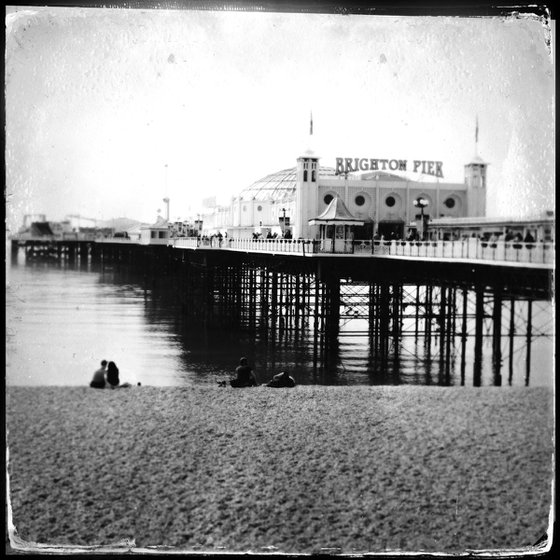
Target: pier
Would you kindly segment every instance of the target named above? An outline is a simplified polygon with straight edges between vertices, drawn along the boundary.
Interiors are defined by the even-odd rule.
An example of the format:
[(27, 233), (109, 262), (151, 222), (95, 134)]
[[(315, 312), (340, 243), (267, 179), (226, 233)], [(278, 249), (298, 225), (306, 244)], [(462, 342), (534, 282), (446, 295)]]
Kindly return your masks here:
[(220, 325), (247, 331), (266, 340), (290, 340), (296, 345), (300, 337), (312, 332), (315, 367), (326, 366), (336, 359), (339, 341), (345, 336), (359, 337), (369, 346), (371, 363), (382, 370), (399, 359), (401, 342), (410, 336), (434, 352), (433, 359), (439, 361), (440, 371), (448, 372), (453, 356), (461, 355), (461, 377), (465, 376), (465, 349), (468, 339), (474, 341), (474, 385), (480, 384), (481, 364), (486, 347), (490, 346), (495, 385), (503, 384), (502, 370), (510, 371), (505, 381), (510, 383), (514, 356), (520, 345), (526, 347), (526, 385), (530, 378), (531, 343), (538, 336), (553, 337), (552, 325), (542, 321), (552, 297), (553, 244), (537, 248), (455, 242), (357, 242), (352, 251), (340, 254), (322, 251), (317, 241), (222, 239), (172, 239), (167, 244), (145, 245), (122, 239), (86, 240), (12, 241), (12, 257), (16, 259), (19, 249), (26, 251), (26, 258), (48, 258), (84, 266), (93, 263), (106, 267), (123, 267), (140, 272), (154, 287), (174, 298), (175, 306), (185, 319), (205, 326)]

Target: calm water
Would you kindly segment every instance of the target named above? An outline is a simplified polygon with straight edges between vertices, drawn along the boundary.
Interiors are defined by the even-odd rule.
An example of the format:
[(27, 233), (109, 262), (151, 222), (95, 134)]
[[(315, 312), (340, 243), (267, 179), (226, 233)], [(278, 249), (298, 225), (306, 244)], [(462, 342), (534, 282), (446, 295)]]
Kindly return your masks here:
[[(461, 364), (460, 340), (455, 341), (448, 369), (439, 360), (437, 336), (428, 350), (422, 339), (406, 338), (401, 341), (398, 362), (392, 360), (383, 366), (372, 358), (367, 337), (341, 336), (338, 354), (328, 367), (313, 367), (313, 337), (311, 332), (294, 338), (266, 341), (237, 330), (213, 329), (188, 324), (174, 306), (172, 297), (157, 293), (149, 282), (122, 271), (46, 263), (24, 264), (21, 254), (18, 263), (9, 265), (6, 271), (6, 381), (8, 385), (87, 385), (101, 359), (114, 360), (119, 367), (121, 381), (161, 386), (186, 386), (194, 384), (214, 384), (233, 372), (241, 355), (246, 355), (254, 366), (260, 382), (265, 382), (275, 373), (288, 368), (300, 383), (349, 384), (398, 384), (473, 385), (473, 336), (468, 339), (463, 368)], [(553, 342), (551, 337), (535, 337), (531, 350), (530, 386), (553, 385)], [(509, 371), (508, 342), (504, 337), (503, 348), (502, 385), (525, 385), (526, 351), (524, 337), (519, 337), (515, 344), (513, 370)], [(533, 333), (552, 332), (552, 305), (539, 303), (534, 306)], [(494, 385), (490, 348), (491, 340), (489, 336), (484, 343), (481, 385)], [(358, 328), (355, 320), (343, 327), (343, 333)]]

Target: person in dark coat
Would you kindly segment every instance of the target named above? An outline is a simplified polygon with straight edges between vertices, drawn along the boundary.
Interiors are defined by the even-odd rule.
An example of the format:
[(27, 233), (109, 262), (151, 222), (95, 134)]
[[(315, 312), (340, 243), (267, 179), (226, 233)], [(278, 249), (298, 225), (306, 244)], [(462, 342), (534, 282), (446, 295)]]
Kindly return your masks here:
[(284, 371), (276, 375), (275, 375), (271, 381), (267, 383), (267, 387), (295, 387), (295, 382), (294, 378), (289, 375), (286, 371)]
[(236, 378), (231, 380), (229, 384), (233, 387), (252, 387), (258, 385), (254, 374), (251, 367), (248, 364), (247, 357), (241, 357), (239, 366), (236, 369)]
[(93, 378), (90, 384), (90, 387), (95, 388), (104, 388), (106, 384), (105, 377), (107, 361), (102, 359), (100, 368), (94, 372)]
[(108, 363), (107, 370), (107, 381), (112, 388), (119, 387), (119, 370), (115, 363), (112, 361)]

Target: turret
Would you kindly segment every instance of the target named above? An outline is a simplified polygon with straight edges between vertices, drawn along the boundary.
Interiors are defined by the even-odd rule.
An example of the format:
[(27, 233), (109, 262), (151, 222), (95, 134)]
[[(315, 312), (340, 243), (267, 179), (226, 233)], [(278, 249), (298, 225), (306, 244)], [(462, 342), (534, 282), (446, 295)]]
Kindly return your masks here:
[(465, 165), (465, 183), (467, 187), (467, 215), (470, 217), (484, 217), (486, 214), (486, 196), (487, 174), (487, 163), (482, 160), (478, 154), (478, 119), (477, 117), (475, 132), (475, 154), (470, 163)]
[(308, 147), (301, 156), (297, 159), (296, 192), (296, 215), (294, 225), (294, 238), (309, 238), (311, 229), (308, 224), (308, 220), (317, 214), (317, 195), (318, 187), (319, 157), (315, 152), (312, 146), (313, 142), (313, 120), (311, 115), (310, 124), (310, 133), (308, 141)]

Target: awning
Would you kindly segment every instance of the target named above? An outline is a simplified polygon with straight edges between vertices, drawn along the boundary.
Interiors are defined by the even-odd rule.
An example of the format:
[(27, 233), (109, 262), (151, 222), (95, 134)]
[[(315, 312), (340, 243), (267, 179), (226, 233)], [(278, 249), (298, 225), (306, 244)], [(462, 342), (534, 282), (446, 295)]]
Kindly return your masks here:
[(356, 218), (352, 215), (342, 200), (337, 195), (329, 204), (323, 213), (319, 216), (308, 221), (309, 225), (349, 225), (360, 226), (364, 225), (364, 221)]

